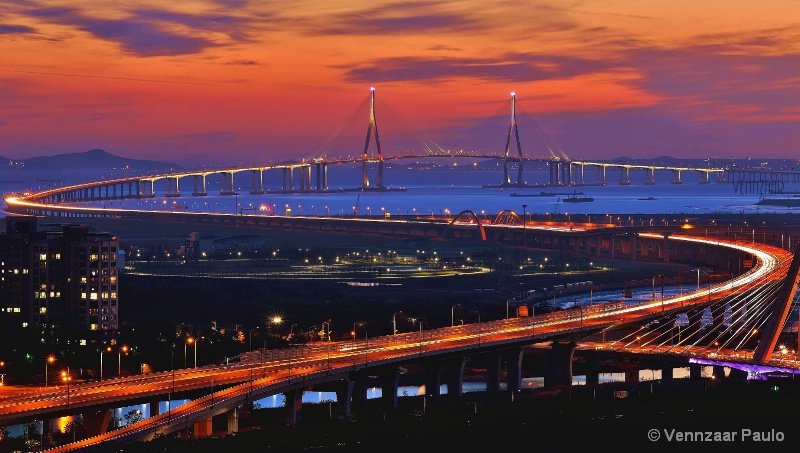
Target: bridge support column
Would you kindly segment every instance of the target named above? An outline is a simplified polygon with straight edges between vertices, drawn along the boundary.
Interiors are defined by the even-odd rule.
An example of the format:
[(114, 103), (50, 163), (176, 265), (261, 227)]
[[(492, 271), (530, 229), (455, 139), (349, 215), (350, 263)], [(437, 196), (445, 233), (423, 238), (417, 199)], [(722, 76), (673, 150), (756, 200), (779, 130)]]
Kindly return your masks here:
[(220, 195), (236, 195), (234, 180), (234, 172), (222, 172), (222, 187)]
[(193, 180), (194, 189), (192, 195), (195, 196), (207, 196), (206, 175), (194, 175), (194, 182)]
[(193, 438), (207, 438), (211, 436), (213, 431), (212, 428), (213, 428), (212, 417), (208, 417), (208, 418), (194, 422), (193, 427)]
[(663, 237), (664, 237), (661, 252), (663, 260), (666, 264), (670, 262), (670, 253), (669, 238), (669, 234), (664, 234)]
[(298, 170), (300, 180), (299, 183), (298, 188), (299, 192), (305, 192), (307, 191), (306, 184), (307, 186), (305, 167), (299, 167)]
[(661, 379), (664, 381), (670, 381), (674, 379), (674, 368), (672, 367), (662, 367), (661, 370)]
[(352, 400), (351, 410), (359, 411), (367, 408), (367, 391), (368, 385), (367, 381), (368, 377), (363, 373), (357, 373), (354, 379), (354, 385), (351, 402)]
[[(425, 395), (435, 398), (441, 396), (441, 390), (442, 376), (445, 370), (445, 365), (442, 363), (434, 363), (425, 366), (424, 370), (425, 388)], [(449, 392), (449, 386), (448, 388), (448, 394)]]
[(381, 399), (383, 408), (393, 410), (398, 407), (398, 398), (399, 372), (398, 368), (391, 368), (393, 369), (386, 370), (380, 375), (382, 392)]
[(251, 189), (250, 194), (264, 194), (263, 183), (263, 170), (252, 170), (251, 185)]
[(351, 411), (351, 403), (354, 395), (355, 381), (347, 379), (349, 380), (338, 381), (335, 385), (335, 389), (337, 404), (337, 416), (339, 419), (343, 419), (350, 415)]
[(585, 362), (586, 370), (586, 385), (595, 385), (599, 384), (599, 368), (600, 362), (599, 358), (592, 356), (586, 358), (586, 364)]
[(572, 383), (572, 361), (576, 344), (575, 342), (570, 342), (556, 341), (551, 343), (551, 349), (545, 353), (544, 370), (544, 388), (563, 387), (569, 387)]
[(636, 261), (637, 259), (637, 236), (632, 234), (629, 238), (629, 249), (630, 257), (631, 261)]
[(466, 359), (462, 357), (449, 361), (447, 367), (445, 377), (446, 375), (447, 394), (449, 399), (461, 399), (463, 395), (463, 377)]
[(287, 426), (291, 427), (295, 427), (298, 421), (301, 421), (302, 417), (302, 401), (303, 389), (296, 389), (284, 393), (285, 400), (284, 413), (284, 418)]
[(227, 434), (233, 433), (237, 433), (239, 430), (239, 408), (237, 407), (226, 413), (227, 419)]
[(639, 372), (638, 368), (633, 370), (626, 370), (624, 374), (625, 374), (625, 377), (624, 382), (627, 383), (637, 383), (640, 381), (639, 376)]
[(103, 434), (107, 432), (109, 423), (113, 414), (111, 409), (99, 409), (97, 410), (84, 411), (82, 415), (86, 432), (88, 437), (92, 437)]
[(305, 182), (306, 180), (305, 191), (307, 192), (311, 191), (311, 165), (303, 167), (303, 170), (305, 174)]
[(700, 379), (702, 376), (702, 367), (699, 365), (693, 364), (689, 366), (690, 375), (690, 379)]
[(148, 403), (149, 409), (149, 416), (152, 417), (158, 416), (161, 412), (160, 411), (159, 403), (160, 405), (160, 400), (152, 400)]
[(504, 356), (507, 364), (506, 371), (506, 376), (507, 390), (511, 392), (515, 392), (520, 390), (522, 386), (522, 368), (523, 348), (516, 348), (516, 349), (505, 352)]
[(490, 393), (497, 393), (500, 389), (500, 377), (502, 366), (502, 353), (498, 352), (494, 352), (489, 354), (487, 361), (486, 374), (487, 372), (486, 378), (487, 386), (486, 390)]
[(176, 177), (166, 177), (167, 187), (167, 191), (164, 197), (180, 197), (179, 186), (179, 179)]

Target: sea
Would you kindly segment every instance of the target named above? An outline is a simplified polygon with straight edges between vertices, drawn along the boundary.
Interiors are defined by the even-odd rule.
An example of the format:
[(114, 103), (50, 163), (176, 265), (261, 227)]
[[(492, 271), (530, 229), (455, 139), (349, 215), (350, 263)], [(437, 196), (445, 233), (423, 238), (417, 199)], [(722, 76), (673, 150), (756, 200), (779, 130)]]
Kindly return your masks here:
[[(235, 173), (233, 185), (236, 195), (220, 195), (223, 180), (218, 174), (207, 177), (207, 196), (192, 196), (194, 177), (181, 178), (179, 185), (180, 197), (166, 197), (166, 180), (155, 182), (155, 197), (147, 199), (118, 200), (84, 203), (96, 207), (223, 213), (250, 215), (353, 216), (379, 218), (402, 216), (455, 216), (466, 210), (488, 218), (506, 210), (534, 215), (545, 214), (565, 216), (572, 221), (581, 221), (581, 214), (641, 214), (645, 215), (670, 214), (737, 214), (800, 213), (800, 198), (796, 207), (758, 205), (761, 199), (800, 197), (800, 183), (781, 183), (780, 193), (764, 193), (763, 187), (739, 183), (719, 182), (700, 183), (699, 172), (683, 172), (681, 184), (673, 184), (671, 171), (655, 171), (655, 184), (645, 184), (644, 172), (631, 171), (630, 184), (619, 184), (610, 169), (606, 185), (589, 185), (566, 187), (547, 186), (549, 175), (546, 170), (526, 170), (523, 174), (525, 187), (494, 188), (503, 182), (503, 170), (443, 169), (416, 170), (404, 168), (384, 169), (382, 185), (386, 190), (376, 190), (376, 170), (368, 170), (369, 190), (362, 190), (361, 166), (346, 166), (342, 164), (328, 167), (328, 192), (298, 192), (299, 175), (294, 173), (294, 192), (282, 192), (283, 171), (270, 169), (263, 174), (264, 194), (251, 194), (251, 172)], [(0, 175), (0, 192), (34, 192), (86, 182), (122, 178), (130, 175), (120, 171), (94, 172), (46, 172), (2, 171)], [(316, 186), (316, 174), (312, 172), (311, 185)], [(581, 202), (571, 202), (570, 198), (585, 199)]]

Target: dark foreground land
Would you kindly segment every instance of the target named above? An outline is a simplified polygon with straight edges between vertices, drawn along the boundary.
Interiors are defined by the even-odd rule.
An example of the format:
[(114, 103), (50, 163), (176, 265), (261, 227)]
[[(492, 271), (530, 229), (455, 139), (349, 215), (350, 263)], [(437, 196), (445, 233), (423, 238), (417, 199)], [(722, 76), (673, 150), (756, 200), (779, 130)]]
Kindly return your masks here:
[[(372, 407), (355, 413), (353, 417), (343, 420), (329, 420), (329, 404), (304, 405), (302, 420), (294, 427), (286, 427), (281, 409), (256, 410), (240, 418), (240, 432), (206, 439), (163, 437), (147, 442), (105, 450), (133, 452), (285, 452), (318, 451), (357, 452), (430, 450), (475, 452), (496, 449), (521, 449), (529, 451), (579, 451), (586, 448), (616, 451), (742, 451), (753, 448), (757, 451), (794, 448), (800, 440), (794, 413), (800, 400), (800, 380), (782, 378), (766, 381), (720, 380), (678, 380), (672, 383), (605, 384), (595, 388), (580, 386), (558, 391), (520, 392), (512, 399), (506, 391), (493, 397), (483, 392), (465, 394), (461, 402), (423, 401), (423, 397), (401, 397), (399, 407), (391, 412)], [(628, 398), (614, 398), (614, 389), (628, 389)], [(690, 433), (694, 440), (677, 441), (676, 433)], [(731, 437), (735, 435), (732, 441), (713, 440), (714, 435)]]

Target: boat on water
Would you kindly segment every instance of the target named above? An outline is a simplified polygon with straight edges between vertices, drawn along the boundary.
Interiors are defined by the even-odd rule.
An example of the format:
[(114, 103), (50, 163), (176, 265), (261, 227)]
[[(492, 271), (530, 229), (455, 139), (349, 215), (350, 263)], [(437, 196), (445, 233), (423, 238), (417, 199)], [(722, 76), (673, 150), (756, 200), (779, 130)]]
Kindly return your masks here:
[(562, 201), (566, 203), (571, 203), (590, 202), (594, 202), (594, 198), (585, 196), (580, 196), (576, 193), (573, 194), (563, 199)]
[(637, 199), (639, 200), (656, 200), (656, 198), (651, 196), (650, 197), (640, 198)]
[(583, 192), (566, 193), (554, 192), (548, 192), (542, 191), (538, 193), (523, 194), (525, 193), (511, 193), (510, 196), (513, 197), (539, 197), (554, 196), (577, 195), (583, 195)]

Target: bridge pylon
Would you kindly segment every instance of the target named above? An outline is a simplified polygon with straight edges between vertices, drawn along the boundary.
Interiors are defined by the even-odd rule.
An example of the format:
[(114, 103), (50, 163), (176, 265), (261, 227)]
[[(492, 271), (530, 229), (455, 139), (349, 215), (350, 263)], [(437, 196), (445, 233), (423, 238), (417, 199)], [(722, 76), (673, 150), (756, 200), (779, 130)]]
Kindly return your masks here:
[(510, 148), (512, 136), (515, 138), (519, 162), (516, 182), (513, 186), (519, 186), (524, 185), (522, 178), (523, 166), (522, 153), (516, 118), (516, 97), (515, 92), (511, 92), (511, 121), (504, 153), (504, 179), (503, 184), (510, 186), (512, 185), (509, 173), (509, 160)]
[[(377, 122), (375, 112), (375, 88), (371, 86), (370, 101), (370, 109), (369, 122), (367, 130), (364, 150), (362, 160), (362, 190), (373, 189), (381, 190), (386, 188), (383, 184), (383, 158), (380, 141)], [(367, 171), (368, 164), (370, 160), (368, 153), (371, 135), (374, 131), (377, 153), (378, 173), (375, 187), (370, 187), (370, 183)]]

